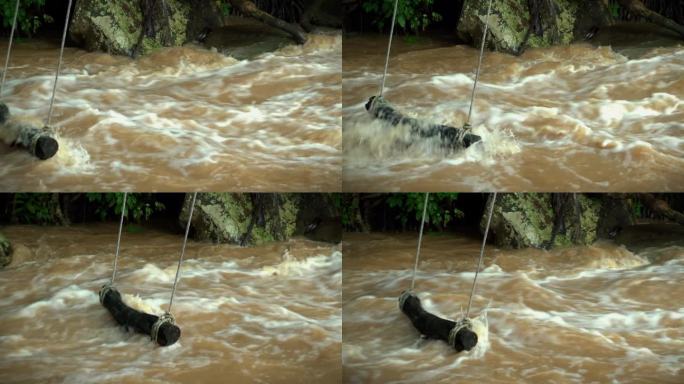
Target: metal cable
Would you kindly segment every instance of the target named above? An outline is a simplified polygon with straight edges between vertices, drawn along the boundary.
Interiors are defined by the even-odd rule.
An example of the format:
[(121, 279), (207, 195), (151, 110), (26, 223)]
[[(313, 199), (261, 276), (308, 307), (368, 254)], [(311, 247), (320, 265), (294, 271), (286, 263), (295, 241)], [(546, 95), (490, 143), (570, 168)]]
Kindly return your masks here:
[(177, 269), (173, 287), (168, 308), (167, 313), (171, 313), (171, 309), (175, 293), (179, 279), (181, 266), (183, 261), (185, 251), (190, 227), (195, 205), (197, 194), (197, 192), (194, 192), (188, 219), (186, 226), (185, 235), (180, 256)]
[(477, 278), (482, 264), (485, 246), (487, 238), (493, 212), (497, 196), (497, 192), (494, 192), (492, 201), (489, 212), (486, 226), (482, 244), (478, 264), (476, 270), (470, 295), (467, 308), (465, 315), (465, 318), (468, 318), (476, 286)]
[(46, 123), (47, 126), (50, 126), (53, 110), (57, 87), (59, 76), (61, 69), (63, 59), (63, 55), (68, 27), (71, 9), (72, 4), (72, 0), (69, 0), (68, 6), (63, 33), (57, 70), (56, 70), (51, 99), (47, 118)]
[(10, 57), (12, 46), (14, 34), (16, 29), (17, 19), (20, 2), (20, 0), (17, 0), (16, 3), (14, 16), (12, 26), (11, 32), (8, 45), (5, 63), (1, 81), (0, 82), (0, 100), (4, 92), (4, 87), (9, 64)]
[(410, 291), (413, 291), (415, 285), (415, 281), (419, 260), (420, 253), (422, 242), (424, 226), (426, 216), (426, 212), (429, 194), (430, 193), (425, 193), (425, 197), (423, 210), (418, 242), (416, 255), (413, 272)]
[(110, 285), (113, 285), (116, 276), (118, 263), (118, 259), (120, 251), (120, 245), (121, 241), (124, 218), (126, 210), (127, 192), (125, 192), (124, 195), (121, 214), (120, 223), (118, 234), (114, 264), (112, 277), (111, 280)]
[(393, 37), (398, 6), (398, 1), (400, 0), (395, 0), (393, 15), (387, 52), (385, 65), (384, 72), (380, 89), (380, 93), (379, 96), (382, 97), (384, 93), (386, 78), (387, 76), (391, 49)]
[(469, 110), (465, 126), (469, 126), (471, 118), (474, 102), (477, 87), (479, 80), (480, 73), (486, 41), (488, 30), (488, 23), (491, 12), (492, 0), (489, 1), (487, 15), (487, 19), (485, 22), (485, 27), (483, 35), (480, 53), (478, 64), (476, 71), (476, 75), (471, 95)]

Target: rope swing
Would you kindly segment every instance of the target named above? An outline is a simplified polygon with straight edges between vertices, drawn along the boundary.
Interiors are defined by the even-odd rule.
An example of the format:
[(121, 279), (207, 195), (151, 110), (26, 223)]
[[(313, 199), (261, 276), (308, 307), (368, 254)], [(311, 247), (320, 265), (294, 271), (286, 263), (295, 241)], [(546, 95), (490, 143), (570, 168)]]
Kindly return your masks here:
[(416, 329), (423, 335), (429, 338), (440, 339), (445, 341), (459, 352), (472, 349), (477, 343), (477, 335), (472, 329), (472, 322), (469, 316), (478, 276), (483, 263), (484, 251), (493, 213), (494, 206), (496, 202), (497, 193), (493, 194), (477, 265), (465, 315), (457, 321), (452, 321), (440, 318), (424, 310), (417, 295), (414, 293), (416, 273), (418, 267), (429, 195), (426, 192), (416, 254), (410, 288), (402, 293), (399, 298), (399, 309), (409, 318)]
[(118, 261), (123, 224), (126, 210), (127, 193), (124, 193), (120, 223), (119, 227), (113, 271), (111, 280), (102, 287), (99, 294), (101, 304), (107, 308), (117, 322), (127, 328), (132, 328), (137, 332), (149, 335), (154, 342), (161, 346), (168, 346), (174, 344), (180, 337), (181, 332), (171, 312), (173, 301), (180, 278), (180, 274), (185, 252), (196, 201), (197, 193), (195, 192), (193, 196), (183, 242), (168, 306), (164, 314), (157, 316), (141, 312), (127, 306), (123, 301), (120, 293), (114, 286), (118, 265)]
[(384, 94), (389, 67), (390, 55), (396, 21), (399, 0), (395, 0), (384, 70), (378, 95), (370, 97), (364, 108), (375, 118), (386, 121), (393, 126), (404, 125), (409, 127), (411, 136), (416, 139), (437, 138), (441, 146), (449, 150), (462, 150), (482, 140), (480, 136), (472, 134), (470, 124), (476, 92), (479, 80), (488, 30), (488, 21), (491, 14), (492, 0), (489, 2), (483, 35), (473, 88), (471, 92), (469, 109), (466, 121), (461, 128), (437, 124), (427, 124), (416, 119), (405, 116), (399, 112), (388, 102), (384, 98)]
[[(10, 112), (8, 107), (4, 103), (0, 103), (0, 123), (2, 129), (8, 132), (7, 136), (9, 140), (8, 144), (25, 148), (34, 156), (41, 160), (46, 160), (53, 157), (59, 149), (59, 143), (54, 137), (54, 131), (50, 126), (53, 113), (58, 82), (62, 64), (66, 38), (71, 10), (73, 0), (69, 0), (68, 5), (59, 54), (58, 63), (56, 70), (47, 116), (43, 127), (38, 127), (27, 124), (17, 123), (10, 120)], [(15, 9), (2, 78), (0, 81), (0, 101), (3, 97), (6, 80), (6, 76), (8, 71), (14, 35), (16, 30), (18, 13), (20, 4), (20, 0), (16, 0)]]

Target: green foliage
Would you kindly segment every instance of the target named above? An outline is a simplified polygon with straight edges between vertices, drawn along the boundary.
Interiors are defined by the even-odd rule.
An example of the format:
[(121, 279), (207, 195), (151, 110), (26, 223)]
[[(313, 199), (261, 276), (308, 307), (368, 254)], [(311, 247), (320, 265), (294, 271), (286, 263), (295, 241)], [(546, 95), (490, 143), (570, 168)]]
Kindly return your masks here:
[[(426, 225), (431, 224), (441, 229), (445, 228), (452, 221), (463, 217), (464, 213), (453, 206), (458, 198), (458, 193), (431, 193), (429, 197), (426, 213)], [(425, 193), (399, 193), (389, 195), (387, 199), (387, 205), (391, 208), (396, 208), (399, 212), (396, 217), (405, 226), (411, 217), (420, 222), (422, 215), (425, 198)]]
[(610, 14), (614, 19), (618, 19), (620, 14), (620, 6), (619, 4), (615, 2), (611, 2), (609, 5), (609, 10)]
[[(153, 195), (149, 194), (128, 194), (126, 204), (126, 211), (124, 215), (127, 219), (139, 222), (148, 220), (153, 213), (159, 211), (163, 211), (166, 207), (161, 203), (154, 200)], [(86, 199), (91, 203), (95, 203), (95, 215), (99, 217), (103, 221), (111, 217), (120, 215), (122, 210), (124, 193), (86, 193)]]
[(642, 218), (643, 218), (644, 214), (644, 207), (642, 203), (639, 199), (633, 199), (631, 200), (632, 216), (637, 219)]
[[(408, 33), (417, 33), (425, 30), (431, 23), (440, 21), (443, 17), (438, 13), (433, 11), (432, 6), (435, 0), (399, 0), (397, 9), (396, 24)], [(365, 0), (362, 6), (364, 12), (374, 17), (373, 23), (381, 30), (387, 25), (391, 23), (394, 7), (395, 0)]]
[(12, 213), (18, 223), (33, 223), (42, 225), (57, 224), (57, 219), (55, 216), (55, 202), (51, 193), (17, 193), (13, 204), (14, 208)]
[[(43, 13), (43, 8), (45, 4), (45, 0), (21, 0), (17, 18), (17, 28), (19, 32), (30, 36), (36, 32), (43, 24), (53, 22), (52, 17)], [(3, 21), (3, 27), (11, 29), (14, 16), (14, 12), (16, 5), (16, 0), (0, 0), (0, 16)]]
[(340, 214), (343, 228), (351, 230), (358, 230), (361, 229), (356, 227), (355, 219), (359, 210), (359, 199), (358, 195), (350, 194), (341, 194), (337, 193), (332, 195), (333, 203)]
[(222, 16), (229, 16), (232, 10), (231, 5), (227, 2), (222, 2), (220, 6)]

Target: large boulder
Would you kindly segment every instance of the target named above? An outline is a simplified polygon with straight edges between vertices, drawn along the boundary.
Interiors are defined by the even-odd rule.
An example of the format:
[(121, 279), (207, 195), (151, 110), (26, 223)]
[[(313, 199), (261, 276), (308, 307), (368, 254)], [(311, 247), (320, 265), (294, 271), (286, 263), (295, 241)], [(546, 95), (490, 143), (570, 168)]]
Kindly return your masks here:
[(623, 229), (636, 224), (633, 215), (633, 211), (630, 205), (630, 201), (625, 199), (623, 195), (612, 195), (608, 194), (603, 196), (603, 202), (598, 223), (597, 236), (601, 239), (614, 239)]
[(12, 262), (12, 256), (13, 250), (11, 244), (7, 238), (0, 232), (0, 269), (8, 265)]
[(570, 44), (574, 38), (575, 23), (579, 12), (579, 2), (575, 0), (553, 0), (543, 1), (535, 0), (539, 5), (540, 18), (543, 35), (540, 36), (530, 30), (532, 19), (528, 0), (493, 0), (491, 15), (487, 18), (488, 0), (465, 0), (457, 30), (460, 38), (471, 43), (475, 46), (480, 47), (485, 23), (490, 26), (486, 45), (496, 51), (517, 54), (521, 52), (524, 47), (546, 47), (559, 44)]
[(339, 243), (342, 239), (342, 224), (339, 209), (341, 202), (339, 195), (329, 194), (310, 193), (312, 194), (301, 194), (299, 198), (300, 209), (296, 221), (296, 234), (304, 236), (311, 240), (333, 243)]
[[(257, 245), (269, 242), (286, 240), (295, 233), (297, 217), (299, 208), (299, 199), (297, 195), (285, 194), (244, 194), (222, 193), (203, 193), (198, 195), (192, 222), (192, 229), (193, 237), (198, 240), (208, 240), (219, 243), (229, 243), (243, 245)], [(183, 228), (187, 221), (192, 195), (187, 194), (179, 220)]]
[[(578, 208), (576, 212), (574, 202), (562, 206), (562, 214), (566, 218), (561, 229), (552, 240), (552, 233), (556, 216), (554, 212), (551, 193), (513, 193), (511, 194), (499, 194), (495, 203), (490, 230), (490, 234), (497, 246), (508, 248), (523, 248), (532, 247), (536, 248), (575, 245), (587, 245), (592, 243), (597, 239), (598, 225), (602, 204), (601, 198), (592, 198), (582, 194), (576, 194)], [(492, 201), (491, 195), (480, 223), (480, 227), (483, 232), (486, 224), (487, 217)], [(579, 219), (575, 220), (577, 211), (579, 211)]]
[[(115, 54), (132, 56), (137, 53), (147, 53), (159, 47), (165, 46), (180, 45), (186, 42), (186, 32), (190, 11), (190, 5), (187, 1), (175, 0), (165, 0), (166, 12), (162, 7), (162, 1), (148, 0), (137, 1), (119, 0), (81, 0), (76, 2), (74, 13), (69, 30), (71, 39), (80, 46), (92, 51), (97, 50)], [(150, 16), (145, 24), (143, 12), (143, 7), (148, 7), (146, 11)]]

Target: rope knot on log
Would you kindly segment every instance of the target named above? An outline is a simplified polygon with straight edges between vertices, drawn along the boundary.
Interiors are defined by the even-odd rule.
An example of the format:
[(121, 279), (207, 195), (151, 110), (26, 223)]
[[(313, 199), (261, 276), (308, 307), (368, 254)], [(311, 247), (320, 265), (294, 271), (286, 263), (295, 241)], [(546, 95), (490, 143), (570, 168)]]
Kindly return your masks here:
[(174, 316), (170, 312), (166, 312), (159, 317), (152, 327), (150, 336), (152, 340), (156, 343), (158, 342), (158, 337), (160, 328), (165, 324), (176, 325)]

